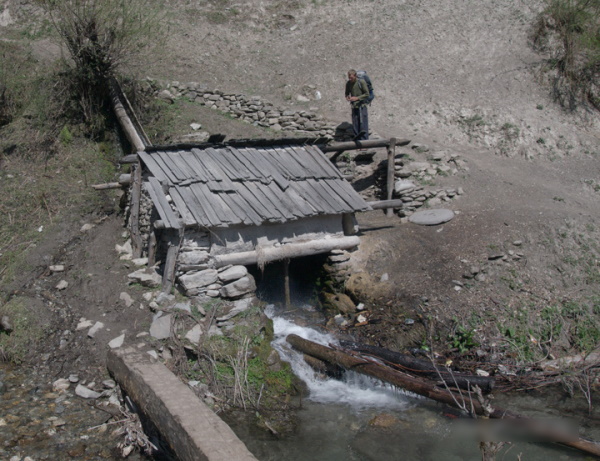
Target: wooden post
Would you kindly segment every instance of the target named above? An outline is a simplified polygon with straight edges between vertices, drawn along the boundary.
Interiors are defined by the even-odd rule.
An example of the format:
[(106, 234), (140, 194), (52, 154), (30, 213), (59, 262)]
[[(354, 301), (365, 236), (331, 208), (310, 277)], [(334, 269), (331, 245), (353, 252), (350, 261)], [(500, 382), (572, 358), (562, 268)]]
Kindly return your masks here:
[(142, 254), (142, 240), (139, 229), (139, 219), (140, 205), (142, 181), (141, 163), (139, 162), (134, 166), (133, 177), (133, 182), (131, 196), (131, 209), (130, 213), (131, 227), (131, 238), (132, 242), (133, 258), (140, 258)]
[(181, 244), (181, 234), (184, 229), (170, 230), (167, 254), (164, 269), (161, 290), (166, 293), (170, 293), (172, 287), (174, 283), (175, 273), (177, 258)]
[(156, 262), (156, 250), (157, 242), (156, 231), (153, 227), (150, 232), (149, 240), (148, 245), (148, 267), (149, 267), (153, 266)]
[[(391, 200), (393, 195), (394, 186), (395, 168), (395, 151), (396, 139), (391, 137), (387, 150), (388, 163), (387, 166), (387, 200)], [(386, 216), (391, 217), (393, 214), (393, 208), (387, 208), (386, 212)]]
[(285, 302), (285, 306), (288, 310), (291, 306), (290, 285), (289, 282), (289, 269), (290, 259), (285, 259), (283, 260), (284, 272), (284, 282)]

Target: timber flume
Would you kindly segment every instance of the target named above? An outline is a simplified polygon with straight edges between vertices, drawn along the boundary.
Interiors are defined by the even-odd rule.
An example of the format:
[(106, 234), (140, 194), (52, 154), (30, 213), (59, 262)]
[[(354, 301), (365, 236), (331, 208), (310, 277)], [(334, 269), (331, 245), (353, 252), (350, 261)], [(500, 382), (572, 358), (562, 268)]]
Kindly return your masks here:
[(559, 427), (546, 425), (541, 421), (530, 418), (499, 408), (487, 408), (478, 400), (473, 392), (453, 392), (447, 388), (438, 387), (435, 383), (420, 377), (415, 377), (371, 359), (351, 354), (310, 341), (291, 333), (285, 340), (298, 351), (344, 369), (353, 371), (376, 378), (408, 391), (462, 410), (468, 409), (471, 414), (492, 418), (510, 420), (511, 424), (518, 423), (520, 428), (527, 431), (538, 440), (542, 439), (576, 449), (600, 458), (600, 446), (597, 442), (585, 439), (568, 431), (563, 431)]

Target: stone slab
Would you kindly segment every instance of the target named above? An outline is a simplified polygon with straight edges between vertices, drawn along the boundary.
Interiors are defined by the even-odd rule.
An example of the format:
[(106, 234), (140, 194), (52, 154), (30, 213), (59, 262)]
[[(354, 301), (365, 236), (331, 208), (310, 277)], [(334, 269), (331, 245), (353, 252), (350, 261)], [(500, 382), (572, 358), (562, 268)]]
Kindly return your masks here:
[(446, 209), (431, 209), (417, 212), (413, 214), (408, 218), (410, 222), (421, 225), (425, 225), (429, 226), (442, 224), (449, 221), (454, 218), (454, 212), (450, 210)]
[(182, 382), (160, 362), (152, 360), (149, 355), (133, 348), (109, 350), (107, 357), (107, 366), (114, 378), (145, 415), (150, 418), (181, 461), (258, 461), (229, 427)]

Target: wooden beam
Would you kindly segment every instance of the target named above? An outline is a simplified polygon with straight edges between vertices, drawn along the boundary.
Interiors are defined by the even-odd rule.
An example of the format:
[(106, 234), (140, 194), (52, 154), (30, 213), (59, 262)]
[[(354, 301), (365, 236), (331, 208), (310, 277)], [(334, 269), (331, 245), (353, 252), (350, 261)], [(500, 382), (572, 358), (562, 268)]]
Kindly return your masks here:
[(333, 143), (321, 147), (322, 152), (336, 152), (348, 150), (371, 148), (386, 147), (390, 146), (392, 139), (394, 140), (396, 146), (404, 146), (409, 144), (412, 140), (392, 138), (390, 139), (378, 139), (370, 140), (356, 141)]
[(142, 183), (141, 165), (139, 162), (134, 166), (133, 177), (133, 181), (131, 193), (130, 213), (131, 229), (130, 228), (132, 242), (133, 258), (140, 258), (142, 254), (142, 239), (139, 228), (139, 218)]
[(174, 283), (177, 259), (181, 245), (181, 235), (183, 231), (181, 230), (172, 230), (169, 234), (168, 248), (167, 253), (163, 275), (161, 291), (169, 294)]
[(223, 267), (229, 265), (245, 265), (262, 264), (275, 261), (326, 253), (334, 249), (348, 249), (353, 248), (359, 245), (360, 241), (359, 237), (355, 236), (344, 236), (346, 237), (329, 238), (297, 243), (291, 243), (275, 247), (267, 247), (256, 250), (244, 252), (219, 255), (214, 256), (215, 264), (217, 268)]
[(119, 160), (119, 163), (124, 164), (132, 164), (137, 162), (138, 158), (138, 154), (137, 153), (135, 154), (130, 154), (123, 157)]
[(388, 200), (376, 201), (366, 202), (373, 210), (384, 209), (403, 208), (404, 202), (400, 199), (396, 199), (392, 200)]
[[(395, 147), (396, 139), (392, 137), (388, 146), (387, 147), (387, 199), (388, 201), (392, 199), (394, 187), (395, 169)], [(393, 214), (393, 208), (390, 207), (386, 209), (386, 216), (390, 218)]]
[(90, 186), (96, 190), (115, 189), (125, 187), (130, 185), (131, 181), (131, 174), (121, 174), (118, 182), (99, 184)]
[(283, 260), (284, 278), (284, 284), (285, 306), (288, 310), (291, 306), (290, 284), (289, 275), (289, 268), (290, 260), (286, 258)]

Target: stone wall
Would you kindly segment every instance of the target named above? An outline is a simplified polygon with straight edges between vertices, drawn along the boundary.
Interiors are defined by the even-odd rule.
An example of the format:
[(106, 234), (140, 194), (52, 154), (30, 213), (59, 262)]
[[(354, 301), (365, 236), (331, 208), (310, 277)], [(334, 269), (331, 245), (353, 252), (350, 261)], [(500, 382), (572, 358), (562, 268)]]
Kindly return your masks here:
[(219, 110), (245, 122), (292, 135), (300, 135), (310, 137), (324, 137), (333, 138), (336, 129), (333, 124), (324, 120), (315, 110), (293, 110), (277, 107), (268, 101), (259, 96), (249, 96), (237, 93), (225, 93), (216, 89), (209, 89), (205, 85), (194, 82), (185, 83), (175, 82), (161, 83), (161, 89), (156, 90), (156, 96), (161, 99), (171, 101), (182, 98)]
[(423, 206), (435, 207), (463, 195), (463, 189), (459, 187), (436, 188), (427, 186), (428, 183), (432, 183), (437, 176), (453, 176), (468, 169), (465, 162), (456, 154), (443, 150), (431, 152), (426, 145), (413, 144), (412, 149), (414, 153), (425, 155), (425, 161), (405, 160), (406, 154), (398, 156), (395, 160), (395, 172), (394, 197), (403, 200), (403, 208), (397, 213), (402, 217), (408, 216)]

